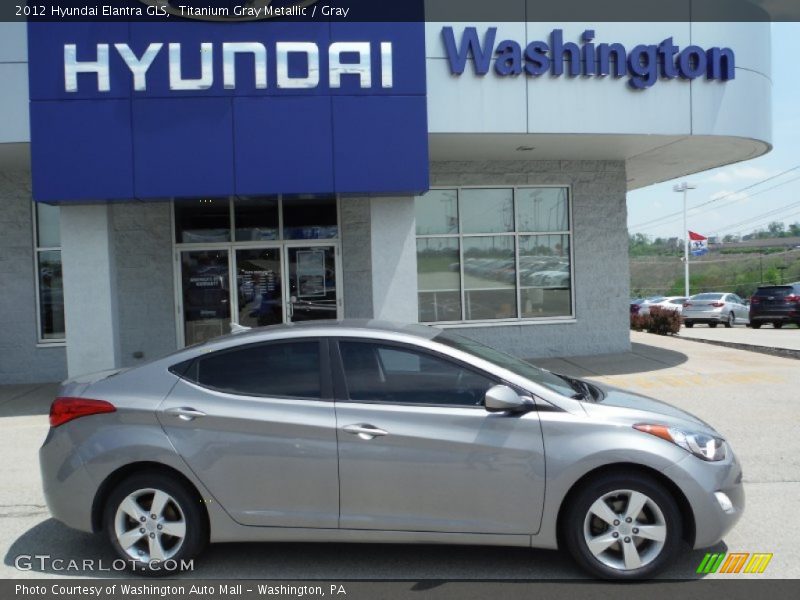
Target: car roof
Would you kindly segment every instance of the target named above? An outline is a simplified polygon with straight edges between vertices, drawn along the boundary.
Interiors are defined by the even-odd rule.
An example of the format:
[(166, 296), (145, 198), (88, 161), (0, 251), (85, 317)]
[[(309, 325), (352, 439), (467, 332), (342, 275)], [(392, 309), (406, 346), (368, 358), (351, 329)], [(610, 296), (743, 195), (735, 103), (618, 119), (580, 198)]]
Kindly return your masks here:
[(355, 319), (344, 319), (342, 320), (320, 320), (265, 326), (228, 334), (208, 340), (207, 344), (214, 344), (234, 340), (240, 342), (250, 339), (256, 340), (275, 335), (281, 338), (282, 333), (291, 334), (286, 337), (303, 336), (342, 336), (354, 334), (361, 335), (368, 332), (397, 334), (431, 340), (443, 331), (440, 329), (425, 325), (394, 322), (385, 320)]

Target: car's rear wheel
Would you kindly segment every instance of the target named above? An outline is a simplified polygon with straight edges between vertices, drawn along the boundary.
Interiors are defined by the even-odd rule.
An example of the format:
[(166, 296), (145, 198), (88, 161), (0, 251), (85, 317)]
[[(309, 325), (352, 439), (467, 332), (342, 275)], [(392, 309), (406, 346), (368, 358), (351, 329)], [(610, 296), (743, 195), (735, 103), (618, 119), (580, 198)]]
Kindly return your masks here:
[(709, 323), (709, 327), (714, 328), (716, 328), (718, 324), (715, 322), (711, 322), (713, 323)]
[(733, 312), (732, 312), (730, 313), (729, 313), (728, 317), (725, 323), (725, 327), (728, 328), (734, 327), (733, 326), (735, 322), (735, 316)]
[(143, 473), (131, 476), (120, 483), (110, 494), (104, 511), (104, 526), (112, 546), (117, 554), (133, 570), (151, 575), (168, 575), (178, 570), (202, 550), (208, 539), (206, 520), (195, 492), (179, 482), (161, 473)]
[(760, 322), (752, 322), (751, 320), (750, 327), (753, 329), (760, 329), (762, 325), (762, 323)]
[(643, 475), (618, 475), (610, 474), (592, 480), (580, 489), (568, 508), (562, 525), (563, 538), (569, 551), (580, 566), (593, 575), (605, 579), (640, 579), (652, 577), (670, 563), (681, 547), (682, 518), (677, 503), (667, 490), (656, 481)]
[(780, 329), (783, 327), (783, 323), (781, 322), (775, 322), (774, 321), (773, 326), (776, 329)]
[(694, 324), (693, 322), (685, 321), (684, 324), (686, 328), (693, 328)]

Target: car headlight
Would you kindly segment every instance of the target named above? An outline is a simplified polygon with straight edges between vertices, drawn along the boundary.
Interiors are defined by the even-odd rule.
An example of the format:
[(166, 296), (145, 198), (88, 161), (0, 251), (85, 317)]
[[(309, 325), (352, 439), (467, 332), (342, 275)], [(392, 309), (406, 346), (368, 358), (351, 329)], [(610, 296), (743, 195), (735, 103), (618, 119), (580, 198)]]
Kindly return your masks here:
[(637, 424), (633, 427), (640, 431), (654, 435), (677, 445), (702, 460), (713, 462), (725, 459), (726, 455), (726, 444), (724, 439), (704, 433), (687, 431), (677, 428), (654, 424)]

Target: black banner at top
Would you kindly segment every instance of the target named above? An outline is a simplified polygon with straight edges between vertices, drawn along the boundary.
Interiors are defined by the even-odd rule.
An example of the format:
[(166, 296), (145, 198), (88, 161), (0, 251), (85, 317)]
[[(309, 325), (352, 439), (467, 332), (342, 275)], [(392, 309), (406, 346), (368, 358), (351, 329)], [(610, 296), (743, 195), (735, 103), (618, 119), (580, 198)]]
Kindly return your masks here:
[(146, 21), (205, 20), (231, 22), (278, 20), (300, 22), (316, 21), (367, 22), (512, 22), (516, 21), (537, 22), (734, 22), (800, 21), (800, 3), (796, 0), (3, 0), (0, 4), (0, 21)]

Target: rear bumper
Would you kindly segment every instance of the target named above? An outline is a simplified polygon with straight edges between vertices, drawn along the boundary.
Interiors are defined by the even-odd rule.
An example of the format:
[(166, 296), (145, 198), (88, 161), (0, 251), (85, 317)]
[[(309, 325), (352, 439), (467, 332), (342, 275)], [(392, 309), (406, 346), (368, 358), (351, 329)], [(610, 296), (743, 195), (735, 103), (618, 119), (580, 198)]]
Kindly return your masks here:
[(67, 434), (58, 428), (51, 428), (39, 452), (41, 478), (46, 503), (52, 516), (69, 527), (88, 532), (93, 532), (91, 515), (95, 486)]
[(749, 318), (751, 322), (770, 322), (793, 323), (800, 323), (800, 314), (796, 311), (777, 313), (761, 313), (751, 314)]
[(685, 323), (686, 321), (703, 323), (714, 322), (725, 322), (728, 317), (726, 313), (718, 312), (697, 311), (689, 313), (684, 312), (682, 315), (682, 319)]

